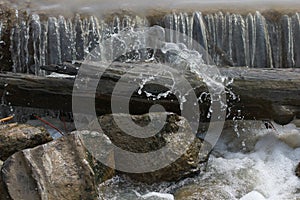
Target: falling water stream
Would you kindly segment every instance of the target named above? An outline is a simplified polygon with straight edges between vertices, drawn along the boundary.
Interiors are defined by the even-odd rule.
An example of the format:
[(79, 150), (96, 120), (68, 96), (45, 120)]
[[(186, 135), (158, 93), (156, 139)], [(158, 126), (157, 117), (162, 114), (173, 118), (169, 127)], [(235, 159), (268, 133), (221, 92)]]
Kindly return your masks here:
[[(133, 31), (138, 28), (154, 26), (160, 30), (164, 28), (176, 31), (162, 31), (165, 44), (160, 52), (137, 51), (137, 57), (133, 56), (135, 61), (151, 62), (154, 54), (163, 53), (168, 63), (174, 66), (183, 61), (178, 59), (179, 54), (184, 61), (189, 61), (186, 70), (190, 70), (203, 78), (207, 84), (224, 81), (224, 77), (217, 77), (210, 79), (209, 71), (212, 64), (219, 66), (234, 66), (268, 68), (300, 67), (300, 13), (294, 12), (285, 14), (277, 13), (275, 19), (271, 13), (255, 11), (256, 12), (237, 13), (221, 11), (211, 12), (168, 12), (154, 19), (148, 16), (129, 13), (112, 15), (108, 17), (100, 17), (96, 15), (77, 14), (71, 17), (59, 15), (50, 16), (38, 13), (20, 14), (18, 10), (14, 10), (14, 19), (10, 23), (0, 18), (0, 52), (9, 49), (11, 60), (11, 71), (45, 76), (50, 74), (40, 69), (40, 66), (51, 64), (60, 64), (66, 61), (83, 60), (89, 55), (103, 61), (110, 60), (107, 56), (120, 55), (120, 51), (129, 52), (135, 49), (144, 49), (147, 42), (143, 35)], [(293, 123), (283, 127), (275, 125), (275, 130), (266, 130), (261, 122), (243, 121), (234, 129), (227, 127), (223, 130), (222, 135), (215, 148), (208, 163), (207, 171), (195, 177), (185, 179), (177, 182), (148, 185), (133, 182), (125, 177), (119, 176), (99, 185), (99, 199), (146, 199), (150, 200), (177, 199), (260, 199), (281, 200), (300, 199), (300, 181), (294, 174), (294, 168), (299, 161), (300, 155), (300, 128)], [(126, 43), (122, 34), (125, 29), (139, 43), (129, 49), (122, 49), (122, 45)], [(10, 38), (3, 38), (4, 32), (9, 32)], [(144, 84), (148, 81), (141, 77)], [(223, 103), (220, 109), (226, 109)], [(174, 51), (178, 57), (173, 58)], [(44, 6), (50, 8), (50, 3)], [(134, 61), (130, 56), (128, 61)], [(185, 95), (181, 96), (183, 103)], [(3, 56), (0, 60), (8, 59)], [(141, 89), (145, 85), (140, 84)], [(159, 94), (154, 97), (159, 98)]]
[(16, 72), (31, 73), (39, 75), (43, 74), (38, 67), (47, 64), (59, 64), (66, 61), (77, 60), (83, 60), (85, 56), (95, 47), (103, 45), (102, 42), (108, 37), (127, 27), (133, 27), (135, 28), (157, 24), (163, 27), (182, 33), (188, 37), (180, 37), (166, 32), (166, 40), (170, 42), (179, 43), (183, 43), (189, 48), (193, 47), (192, 40), (186, 38), (191, 38), (198, 43), (202, 45), (203, 50), (209, 54), (213, 63), (222, 66), (241, 66), (265, 68), (265, 67), (276, 68), (300, 67), (300, 43), (298, 42), (300, 38), (300, 18), (299, 13), (280, 14), (276, 13), (265, 13), (265, 16), (259, 12), (250, 12), (246, 14), (238, 14), (226, 12), (217, 12), (209, 14), (204, 14), (200, 12), (167, 14), (157, 19), (153, 22), (145, 16), (123, 14), (114, 16), (109, 20), (93, 16), (78, 15), (66, 18), (62, 16), (54, 17), (42, 17), (37, 14), (31, 14), (28, 16), (19, 16), (19, 11), (15, 10), (15, 23), (8, 25), (4, 25), (1, 21), (1, 29), (9, 29), (11, 35), (9, 41), (3, 40), (9, 46), (13, 66), (12, 71)]

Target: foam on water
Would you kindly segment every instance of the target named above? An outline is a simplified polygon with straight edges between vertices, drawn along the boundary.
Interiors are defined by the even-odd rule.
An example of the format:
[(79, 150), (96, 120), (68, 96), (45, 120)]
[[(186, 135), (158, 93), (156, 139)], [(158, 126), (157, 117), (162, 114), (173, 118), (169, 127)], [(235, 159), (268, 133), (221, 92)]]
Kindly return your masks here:
[(242, 197), (240, 200), (265, 200), (265, 197), (263, 195), (256, 191), (253, 191), (249, 193)]
[[(125, 177), (117, 177), (107, 182), (100, 185), (100, 199), (138, 199), (154, 199), (161, 200), (166, 199), (164, 195), (168, 194), (173, 195), (175, 199), (180, 199), (184, 197), (178, 196), (178, 192), (192, 186), (205, 191), (205, 195), (201, 192), (192, 198), (205, 199), (209, 198), (216, 199), (220, 198), (219, 193), (221, 192), (231, 199), (254, 200), (266, 199), (273, 200), (291, 200), (300, 198), (300, 180), (294, 174), (295, 167), (300, 160), (300, 150), (299, 145), (295, 148), (291, 147), (290, 138), (294, 136), (296, 141), (300, 134), (300, 129), (291, 124), (283, 127), (275, 125), (275, 130), (266, 130), (261, 122), (250, 121), (238, 127), (245, 130), (240, 132), (240, 137), (237, 137), (235, 131), (231, 128), (225, 129), (210, 158), (206, 172), (192, 178), (188, 178), (176, 183), (163, 183), (151, 185), (137, 184), (132, 182)], [(190, 196), (184, 196), (187, 200)], [(213, 196), (204, 196), (209, 194)]]
[(154, 192), (150, 192), (144, 195), (139, 194), (139, 193), (134, 190), (133, 190), (137, 196), (137, 197), (141, 197), (143, 199), (152, 198), (156, 198), (154, 197), (161, 199), (170, 200), (174, 200), (174, 196), (172, 194), (164, 193)]
[[(274, 200), (278, 199), (295, 199), (296, 197), (300, 198), (299, 188), (300, 190), (300, 184), (299, 180), (294, 174), (295, 167), (299, 161), (300, 155), (300, 148), (291, 148), (296, 146), (295, 145), (289, 146), (291, 136), (296, 141), (300, 134), (300, 129), (289, 124), (288, 126), (284, 127), (275, 126), (276, 131), (269, 131), (257, 129), (247, 133), (245, 133), (239, 138), (234, 139), (227, 143), (221, 140), (220, 143), (223, 147), (216, 151), (222, 154), (222, 156), (212, 156), (210, 162), (211, 168), (213, 169), (228, 181), (227, 191), (234, 195), (236, 198), (240, 198), (246, 195), (244, 199), (257, 199), (256, 196), (262, 196), (266, 199), (270, 199)], [(245, 144), (248, 152), (232, 152), (233, 148), (227, 148), (233, 143), (242, 143), (243, 140)]]

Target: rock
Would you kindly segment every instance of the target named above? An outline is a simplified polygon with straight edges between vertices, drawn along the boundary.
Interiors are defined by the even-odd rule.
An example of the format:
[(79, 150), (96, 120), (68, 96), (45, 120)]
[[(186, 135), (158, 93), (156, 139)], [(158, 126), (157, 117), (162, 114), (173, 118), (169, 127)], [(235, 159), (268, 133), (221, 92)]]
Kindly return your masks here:
[(179, 189), (174, 193), (175, 200), (196, 200), (194, 199), (201, 200), (205, 200), (209, 199), (210, 200), (229, 199), (234, 199), (234, 197), (229, 194), (229, 193), (225, 191), (224, 187), (220, 186), (215, 187), (210, 185), (206, 187), (198, 184), (192, 184), (194, 185), (189, 185)]
[(296, 177), (297, 175), (300, 179), (300, 161), (295, 170)]
[(290, 147), (294, 149), (299, 148), (300, 146), (300, 129), (299, 131), (296, 129), (291, 129), (293, 130), (286, 131), (278, 136), (280, 140), (287, 144)]
[[(50, 200), (63, 199), (70, 200), (81, 199), (90, 200), (97, 199), (98, 194), (97, 189), (98, 184), (112, 177), (114, 171), (95, 160), (92, 154), (88, 152), (82, 141), (82, 135), (90, 134), (88, 132), (76, 132), (46, 144), (30, 149), (23, 150), (16, 153), (6, 160), (1, 171), (1, 175), (6, 191), (11, 199), (15, 200), (24, 199), (35, 199)], [(100, 139), (106, 142), (110, 142), (108, 138), (102, 135)], [(97, 143), (98, 147), (101, 147), (101, 144)]]
[(300, 119), (295, 119), (291, 122), (297, 127), (300, 128)]
[(5, 160), (14, 153), (24, 149), (36, 147), (36, 146), (47, 143), (47, 142), (52, 141), (52, 138), (45, 128), (39, 127), (34, 127), (26, 124), (22, 124), (13, 123), (13, 124), (0, 125), (0, 158), (1, 160)]
[[(0, 175), (0, 200), (4, 200), (9, 199), (8, 197), (8, 193), (7, 195), (5, 188), (4, 187), (3, 181), (2, 183), (2, 178)], [(0, 170), (2, 167), (3, 163), (0, 159)]]
[[(99, 123), (103, 131), (117, 147), (130, 152), (138, 153), (144, 153), (144, 159), (134, 157), (137, 155), (122, 154), (118, 150), (114, 151), (116, 169), (120, 171), (121, 168), (126, 170), (120, 173), (124, 173), (134, 180), (146, 183), (151, 183), (165, 181), (176, 181), (180, 179), (198, 174), (204, 166), (208, 158), (209, 152), (209, 145), (196, 137), (186, 119), (173, 113), (150, 113), (152, 114), (139, 115), (113, 114), (101, 116), (99, 119)], [(116, 118), (121, 120), (126, 118), (129, 117), (139, 127), (144, 127), (148, 124), (151, 130), (146, 133), (153, 131), (151, 128), (155, 129), (155, 126), (161, 122), (162, 117), (165, 123), (161, 126), (162, 128), (155, 132), (151, 137), (141, 138), (135, 137), (124, 132), (124, 129), (120, 129), (115, 120)], [(163, 162), (170, 158), (172, 154), (178, 156), (175, 162), (171, 162), (160, 168), (154, 170), (142, 171), (142, 169), (148, 169), (147, 166), (153, 167), (158, 166)], [(136, 127), (125, 123), (123, 127), (126, 127), (126, 132), (131, 133), (136, 132)], [(164, 147), (171, 151), (167, 152), (162, 151), (153, 159), (148, 151), (152, 153), (163, 148)], [(182, 149), (182, 144), (186, 144), (186, 148)], [(186, 140), (190, 140), (189, 145)]]
[(0, 175), (0, 200), (12, 200), (8, 197), (10, 196), (8, 195), (6, 190), (4, 186), (4, 184), (2, 180), (2, 178)]

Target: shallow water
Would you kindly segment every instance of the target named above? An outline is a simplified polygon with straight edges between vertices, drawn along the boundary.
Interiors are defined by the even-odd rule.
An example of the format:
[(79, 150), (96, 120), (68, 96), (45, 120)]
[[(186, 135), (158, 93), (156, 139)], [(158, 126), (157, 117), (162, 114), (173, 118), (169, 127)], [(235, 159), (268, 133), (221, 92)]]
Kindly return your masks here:
[[(152, 186), (134, 183), (125, 177), (117, 177), (100, 185), (100, 190), (99, 199), (120, 199), (124, 200), (145, 199), (151, 200), (176, 199), (240, 199), (244, 200), (251, 199), (290, 200), (295, 199), (300, 199), (300, 180), (294, 174), (295, 167), (300, 160), (300, 142), (299, 137), (300, 133), (300, 129), (292, 124), (283, 127), (275, 125), (275, 130), (266, 130), (261, 122), (251, 122), (242, 122), (239, 126), (239, 135), (231, 128), (226, 128), (216, 146), (209, 160), (206, 172), (192, 178), (188, 178), (176, 183), (163, 183), (151, 185)], [(296, 143), (291, 143), (291, 141), (299, 141)]]

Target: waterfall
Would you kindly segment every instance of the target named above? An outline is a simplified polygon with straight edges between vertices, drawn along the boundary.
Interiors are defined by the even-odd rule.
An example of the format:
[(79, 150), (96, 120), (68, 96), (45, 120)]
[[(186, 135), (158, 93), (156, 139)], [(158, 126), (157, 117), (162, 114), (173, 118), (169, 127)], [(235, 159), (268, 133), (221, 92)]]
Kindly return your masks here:
[(14, 63), (13, 67), (13, 71), (15, 72), (19, 72), (24, 73), (28, 71), (28, 56), (29, 58), (28, 51), (28, 37), (29, 39), (28, 32), (28, 28), (25, 21), (21, 21), (20, 23), (15, 25), (12, 30), (11, 39), (12, 43), (11, 44), (11, 49), (12, 59)]
[(66, 19), (62, 16), (59, 16), (58, 21), (58, 30), (60, 37), (60, 41), (59, 39), (60, 44), (61, 58), (62, 61), (70, 61), (74, 60), (73, 51), (74, 47), (73, 46), (73, 36), (72, 32), (73, 26), (71, 20), (64, 20)]
[[(292, 16), (283, 15), (279, 21), (268, 19), (259, 12), (252, 14), (244, 15), (218, 12), (214, 14), (207, 14), (205, 15), (200, 12), (195, 12), (189, 16), (186, 13), (172, 14), (167, 15), (164, 20), (164, 26), (167, 28), (180, 31), (185, 30), (187, 35), (191, 34), (194, 40), (200, 43), (203, 48), (200, 52), (204, 50), (208, 52), (214, 62), (218, 65), (240, 66), (257, 67), (263, 68), (266, 67), (300, 67), (299, 64), (300, 61), (299, 52), (300, 45), (297, 39), (299, 39), (299, 14), (297, 13)], [(167, 41), (174, 42), (181, 42), (176, 37), (167, 32), (166, 35)], [(182, 42), (187, 45), (187, 41)]]
[[(276, 20), (258, 12), (241, 15), (241, 14), (219, 12), (206, 14), (199, 12), (189, 13), (183, 12), (167, 14), (163, 17), (157, 17), (156, 22), (163, 27), (168, 29), (175, 30), (183, 34), (177, 34), (172, 31), (165, 31), (166, 41), (185, 44), (188, 48), (195, 49), (203, 55), (203, 59), (207, 62), (213, 61), (216, 65), (223, 66), (244, 66), (266, 68), (300, 67), (300, 22), (299, 13), (279, 16), (274, 13)], [(122, 49), (122, 44), (112, 36), (124, 29), (154, 25), (149, 23), (149, 18), (123, 14), (114, 16), (108, 19), (101, 19), (94, 16), (82, 16), (78, 14), (72, 18), (66, 18), (62, 16), (54, 17), (42, 17), (37, 14), (32, 14), (26, 17), (20, 17), (16, 10), (16, 19), (9, 25), (3, 26), (2, 21), (0, 32), (10, 32), (10, 41), (3, 41), (3, 34), (1, 34), (1, 45), (5, 44), (9, 44), (12, 63), (12, 72), (31, 73), (42, 76), (44, 72), (38, 68), (43, 65), (52, 64), (59, 64), (66, 61), (78, 60), (82, 60), (92, 51), (94, 52), (90, 55), (96, 58), (104, 58), (108, 55), (118, 54)], [(111, 37), (115, 41), (109, 44), (112, 46), (107, 46), (102, 42)], [(202, 45), (196, 49), (196, 46), (190, 38), (192, 38), (198, 43)]]
[(292, 24), (293, 36), (292, 34), (294, 46), (293, 47), (294, 54), (295, 60), (295, 65), (296, 67), (300, 67), (300, 50), (299, 46), (300, 36), (300, 20), (299, 13), (296, 13), (292, 18)]
[[(12, 72), (29, 73), (40, 75), (46, 74), (39, 67), (43, 65), (52, 64), (61, 64), (62, 62), (76, 60), (83, 60), (87, 54), (93, 51), (94, 56), (98, 58), (102, 56), (100, 51), (94, 51), (96, 49), (101, 49), (104, 53), (118, 49), (119, 45), (117, 42), (108, 49), (105, 45), (101, 43), (102, 41), (125, 28), (131, 28), (149, 26), (147, 20), (137, 16), (133, 17), (125, 16), (115, 16), (111, 22), (100, 20), (96, 16), (83, 17), (78, 14), (73, 18), (67, 18), (66, 20), (64, 16), (51, 17), (41, 20), (41, 17), (37, 14), (32, 14), (27, 20), (20, 18), (16, 10), (16, 19), (12, 27), (6, 27), (10, 29), (10, 51), (12, 63)], [(2, 27), (2, 22), (1, 24), (0, 35), (1, 37)]]
[(40, 41), (41, 43), (41, 28), (40, 19), (38, 15), (32, 15), (31, 17), (31, 21), (29, 25), (30, 29), (30, 35), (31, 35), (29, 44), (31, 44), (31, 50), (29, 51), (33, 52), (33, 60), (31, 60), (31, 63), (34, 63), (33, 67), (34, 68), (30, 70), (34, 72), (37, 76), (39, 71), (39, 67), (41, 64), (40, 58), (41, 56)]

